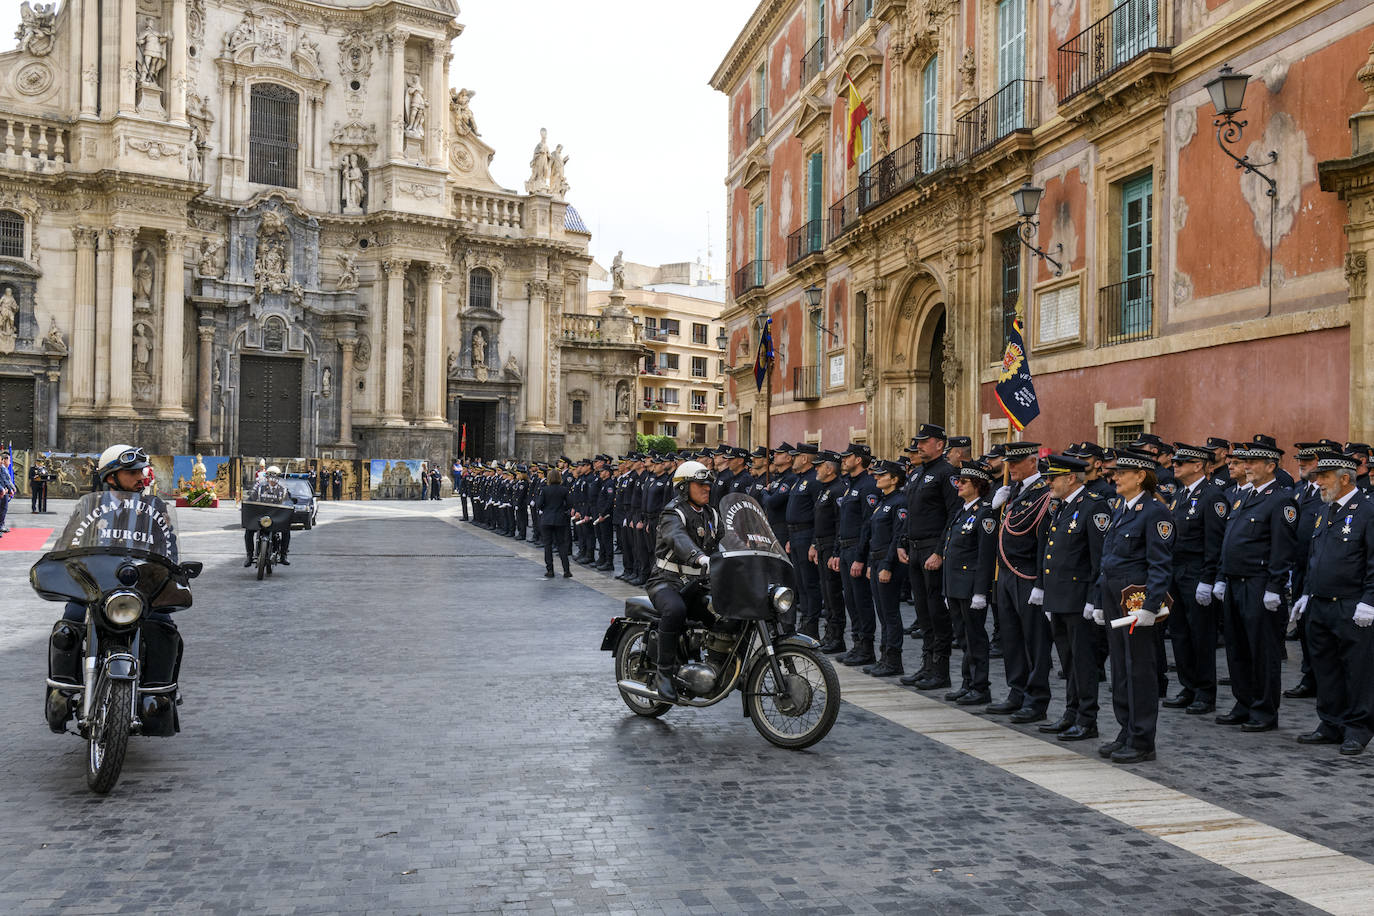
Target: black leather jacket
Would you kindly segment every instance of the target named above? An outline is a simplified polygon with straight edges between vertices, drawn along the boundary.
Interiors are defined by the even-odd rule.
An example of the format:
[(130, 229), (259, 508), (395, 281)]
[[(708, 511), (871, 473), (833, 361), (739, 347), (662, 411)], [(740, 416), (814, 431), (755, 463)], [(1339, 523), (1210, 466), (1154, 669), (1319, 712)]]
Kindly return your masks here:
[(704, 579), (705, 571), (698, 563), (700, 557), (713, 553), (716, 549), (721, 535), (719, 514), (713, 506), (696, 507), (687, 499), (675, 496), (663, 509), (659, 519), (654, 550), (654, 567), (647, 587), (651, 594), (657, 587), (666, 586), (681, 590)]

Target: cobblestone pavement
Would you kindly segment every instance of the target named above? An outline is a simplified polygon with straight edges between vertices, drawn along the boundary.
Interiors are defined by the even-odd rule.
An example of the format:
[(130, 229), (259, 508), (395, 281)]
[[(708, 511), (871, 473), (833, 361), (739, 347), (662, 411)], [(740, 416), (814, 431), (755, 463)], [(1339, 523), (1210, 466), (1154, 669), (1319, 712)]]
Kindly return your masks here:
[[(646, 721), (630, 715), (614, 691), (610, 655), (598, 651), (601, 634), (630, 588), (579, 566), (574, 581), (544, 580), (533, 550), (458, 522), (450, 503), (323, 504), (320, 528), (293, 538), (292, 565), (262, 583), (244, 568), (236, 509), (182, 513), (186, 555), (208, 562), (192, 608), (179, 615), (187, 642), (181, 734), (173, 739), (134, 739), (121, 783), (107, 799), (91, 796), (82, 779), (83, 743), (47, 732), (40, 712), (46, 633), (61, 608), (32, 596), (25, 576), (36, 554), (0, 553), (0, 808), (0, 913), (469, 913), (1054, 913), (1313, 912), (1296, 900), (849, 704), (828, 739), (805, 753), (776, 750), (757, 735), (734, 701)], [(1160, 761), (1134, 772), (1368, 860), (1370, 762), (1297, 747), (1290, 739), (1311, 721), (1311, 701), (1297, 701), (1279, 733), (1244, 735), (1180, 715), (1164, 714)]]

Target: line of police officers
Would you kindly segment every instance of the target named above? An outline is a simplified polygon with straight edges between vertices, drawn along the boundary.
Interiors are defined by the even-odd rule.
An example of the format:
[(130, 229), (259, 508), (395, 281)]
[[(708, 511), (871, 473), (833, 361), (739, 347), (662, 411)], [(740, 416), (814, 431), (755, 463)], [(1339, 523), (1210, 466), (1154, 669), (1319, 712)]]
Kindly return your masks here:
[[(1369, 495), (1369, 445), (1322, 440), (1297, 444), (1298, 482), (1279, 467), (1284, 453), (1272, 436), (1171, 445), (1148, 433), (1116, 452), (1086, 441), (1045, 457), (1038, 442), (1010, 442), (973, 461), (970, 440), (926, 423), (909, 444), (905, 461), (878, 461), (863, 443), (835, 453), (810, 444), (663, 455), (653, 453), (556, 462), (571, 479), (573, 541), (578, 561), (611, 572), (616, 551), (623, 557), (620, 578), (642, 586), (649, 574), (658, 517), (671, 495), (672, 472), (682, 460), (700, 460), (716, 470), (711, 502), (738, 491), (758, 499), (796, 567), (797, 601), (789, 625), (815, 638), (843, 664), (923, 690), (947, 689), (944, 699), (1075, 741), (1098, 738), (1099, 686), (1110, 658), (1112, 706), (1119, 729), (1098, 753), (1120, 764), (1153, 760), (1159, 703), (1195, 715), (1214, 714), (1218, 699), (1216, 648), (1223, 632), (1233, 703), (1215, 721), (1250, 733), (1274, 730), (1281, 698), (1317, 696), (1318, 726), (1299, 742), (1339, 744), (1342, 755), (1360, 754), (1374, 731), (1374, 498)], [(466, 467), (459, 490), (478, 523), (523, 539), (543, 477), (523, 465)], [(1302, 649), (1302, 680), (1285, 692), (1279, 682), (1286, 630), (1295, 627)], [(1064, 673), (1066, 709), (1056, 722), (1047, 721), (1053, 655)], [(920, 666), (906, 675), (903, 648), (907, 634), (922, 641)], [(989, 665), (1002, 657), (1007, 695), (994, 702)], [(1168, 697), (1166, 639), (1172, 644), (1180, 690)], [(900, 604), (908, 587), (916, 623), (904, 633)], [(954, 647), (963, 650), (958, 687), (951, 684), (950, 661)]]

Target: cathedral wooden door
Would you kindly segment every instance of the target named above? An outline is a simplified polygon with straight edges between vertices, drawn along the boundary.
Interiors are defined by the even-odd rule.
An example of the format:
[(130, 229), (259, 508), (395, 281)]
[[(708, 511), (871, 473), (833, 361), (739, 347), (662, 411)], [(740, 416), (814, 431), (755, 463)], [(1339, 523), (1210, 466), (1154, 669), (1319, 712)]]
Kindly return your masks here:
[(293, 358), (242, 356), (240, 363), (239, 453), (248, 456), (281, 457), (298, 457), (301, 451), (302, 397), (302, 361)]
[(33, 378), (2, 377), (0, 381), (0, 448), (12, 445), (16, 450), (28, 450), (34, 448), (35, 404), (35, 382)]

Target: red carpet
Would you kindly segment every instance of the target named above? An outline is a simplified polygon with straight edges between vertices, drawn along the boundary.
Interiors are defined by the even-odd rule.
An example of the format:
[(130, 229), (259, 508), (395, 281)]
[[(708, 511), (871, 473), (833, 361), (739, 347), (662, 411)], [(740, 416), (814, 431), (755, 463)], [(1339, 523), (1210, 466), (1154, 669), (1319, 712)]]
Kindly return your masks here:
[(0, 537), (0, 551), (40, 551), (54, 529), (50, 528), (12, 528), (9, 532)]

